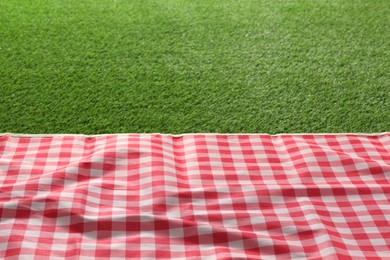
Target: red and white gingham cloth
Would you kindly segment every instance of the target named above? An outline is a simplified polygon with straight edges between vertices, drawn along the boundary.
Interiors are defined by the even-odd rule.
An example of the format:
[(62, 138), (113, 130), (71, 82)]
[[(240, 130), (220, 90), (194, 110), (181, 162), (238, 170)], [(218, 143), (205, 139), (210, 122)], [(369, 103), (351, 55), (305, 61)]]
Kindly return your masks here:
[(366, 135), (345, 134), (341, 135), (239, 135), (199, 134), (178, 136), (154, 134), (138, 134), (87, 136), (68, 135), (54, 136), (22, 136), (6, 134), (0, 136), (0, 258), (53, 259), (139, 258), (236, 259), (312, 258), (390, 258), (390, 134)]

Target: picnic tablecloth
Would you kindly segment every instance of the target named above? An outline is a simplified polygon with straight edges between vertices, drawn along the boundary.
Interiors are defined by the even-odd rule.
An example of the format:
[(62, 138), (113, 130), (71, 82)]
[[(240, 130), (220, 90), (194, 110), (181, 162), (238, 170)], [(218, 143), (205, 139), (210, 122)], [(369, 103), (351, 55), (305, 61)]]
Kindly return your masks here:
[(141, 258), (232, 259), (341, 258), (345, 259), (390, 258), (390, 133), (368, 135), (360, 134), (288, 134), (276, 135), (254, 134), (192, 134), (182, 135), (144, 134), (124, 134), (91, 136), (77, 135), (56, 135), (48, 136), (0, 134), (0, 257), (11, 259), (21, 258), (30, 259), (106, 259)]

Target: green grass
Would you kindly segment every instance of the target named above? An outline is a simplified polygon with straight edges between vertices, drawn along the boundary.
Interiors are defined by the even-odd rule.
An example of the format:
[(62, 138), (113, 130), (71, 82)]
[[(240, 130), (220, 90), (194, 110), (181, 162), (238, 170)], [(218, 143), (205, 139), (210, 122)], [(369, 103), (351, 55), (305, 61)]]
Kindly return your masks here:
[(33, 133), (82, 133), (86, 134), (136, 132), (184, 133), (189, 132), (254, 132), (269, 133), (292, 132), (381, 132), (390, 130), (390, 0), (384, 0), (283, 0), (227, 0), (223, 1), (205, 0), (133, 0), (46, 0), (34, 1), (0, 0), (0, 132)]

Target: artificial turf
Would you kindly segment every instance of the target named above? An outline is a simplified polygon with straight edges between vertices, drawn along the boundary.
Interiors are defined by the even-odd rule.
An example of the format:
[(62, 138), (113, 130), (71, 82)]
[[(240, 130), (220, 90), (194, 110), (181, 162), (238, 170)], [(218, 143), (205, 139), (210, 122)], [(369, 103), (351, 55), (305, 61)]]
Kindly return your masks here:
[(292, 132), (381, 132), (390, 130), (390, 0), (320, 0), (314, 1), (292, 0), (224, 0), (133, 0), (43, 0), (37, 1), (17, 0), (0, 0), (0, 132), (31, 133), (81, 133), (88, 134), (134, 132), (186, 133), (191, 132), (277, 133)]

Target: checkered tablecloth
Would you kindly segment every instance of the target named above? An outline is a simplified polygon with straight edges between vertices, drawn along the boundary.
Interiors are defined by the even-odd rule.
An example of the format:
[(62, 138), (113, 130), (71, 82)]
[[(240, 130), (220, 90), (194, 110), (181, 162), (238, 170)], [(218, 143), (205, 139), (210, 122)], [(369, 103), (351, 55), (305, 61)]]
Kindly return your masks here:
[(0, 258), (55, 259), (143, 258), (232, 259), (337, 258), (390, 258), (390, 133), (373, 135), (333, 134), (321, 135), (237, 135), (199, 134), (178, 136), (154, 134), (136, 134), (91, 136), (71, 135), (41, 136), (0, 135)]

